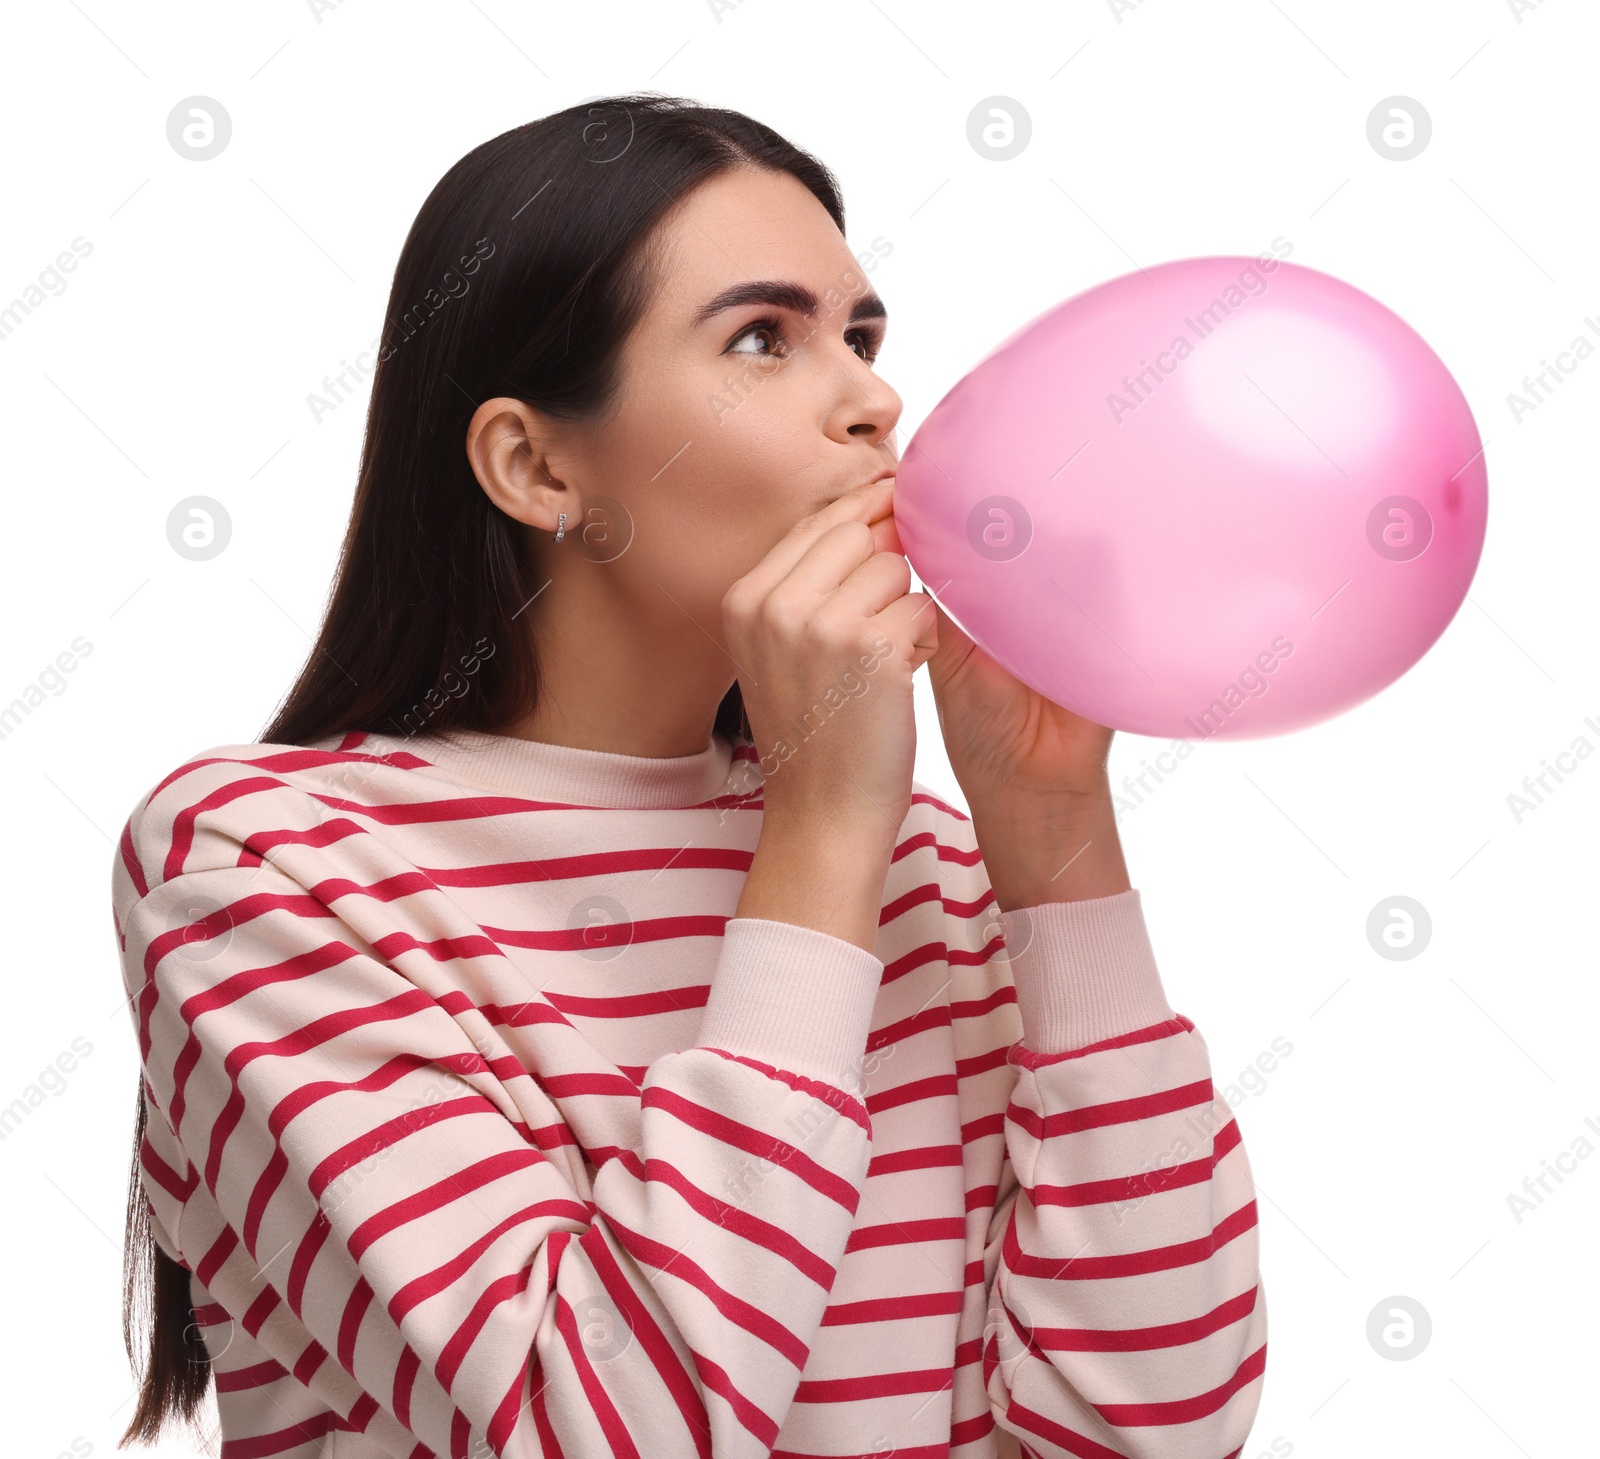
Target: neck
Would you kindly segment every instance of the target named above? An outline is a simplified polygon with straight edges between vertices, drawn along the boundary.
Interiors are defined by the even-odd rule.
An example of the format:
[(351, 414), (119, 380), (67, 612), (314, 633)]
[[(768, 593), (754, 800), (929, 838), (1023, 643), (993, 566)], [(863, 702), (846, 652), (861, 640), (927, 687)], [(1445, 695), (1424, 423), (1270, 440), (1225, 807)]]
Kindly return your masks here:
[(639, 604), (598, 579), (606, 565), (585, 562), (564, 564), (524, 614), (539, 650), (540, 687), (536, 712), (504, 730), (509, 735), (550, 744), (650, 758), (689, 756), (703, 751), (711, 739), (717, 708), (735, 678), (734, 664), (721, 649), (721, 624), (703, 625), (662, 590), (653, 604)]

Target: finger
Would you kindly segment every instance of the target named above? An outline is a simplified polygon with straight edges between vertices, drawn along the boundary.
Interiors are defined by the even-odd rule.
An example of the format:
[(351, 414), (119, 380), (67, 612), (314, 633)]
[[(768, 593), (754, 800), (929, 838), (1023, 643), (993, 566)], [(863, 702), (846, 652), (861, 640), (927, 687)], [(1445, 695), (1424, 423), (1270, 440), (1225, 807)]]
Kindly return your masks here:
[(784, 579), (820, 538), (839, 522), (858, 521), (874, 528), (873, 539), (875, 548), (887, 530), (874, 525), (891, 516), (894, 478), (890, 477), (852, 489), (844, 493), (818, 512), (799, 521), (768, 552), (746, 577), (747, 585), (763, 596)]
[(875, 542), (879, 551), (887, 551), (904, 554), (904, 550), (892, 508), (893, 504), (891, 499), (891, 511), (887, 516), (872, 524)]
[(937, 648), (937, 623), (933, 610), (933, 601), (925, 592), (905, 595), (878, 614), (874, 622), (880, 632), (894, 644), (896, 652), (918, 665)]
[(796, 594), (801, 603), (819, 609), (826, 599), (827, 609), (858, 621), (872, 617), (906, 595), (911, 585), (911, 569), (905, 557), (893, 552), (870, 552), (865, 558), (859, 555), (860, 543), (848, 533), (832, 531), (820, 540), (781, 583), (777, 591)]
[(936, 602), (935, 607), (940, 639), (938, 649), (930, 658), (930, 674), (936, 682), (941, 682), (963, 663), (976, 647), (969, 635)]
[(940, 633), (944, 640), (954, 646), (969, 646), (972, 642), (969, 635), (935, 602), (935, 609)]

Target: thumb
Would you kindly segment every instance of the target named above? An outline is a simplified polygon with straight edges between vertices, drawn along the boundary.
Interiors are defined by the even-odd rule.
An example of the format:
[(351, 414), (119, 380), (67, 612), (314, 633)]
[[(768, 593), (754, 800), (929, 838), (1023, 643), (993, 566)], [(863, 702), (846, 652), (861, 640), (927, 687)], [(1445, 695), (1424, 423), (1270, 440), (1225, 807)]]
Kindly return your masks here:
[(934, 599), (939, 644), (928, 660), (930, 677), (936, 682), (942, 683), (961, 666), (975, 649), (973, 641), (944, 611)]

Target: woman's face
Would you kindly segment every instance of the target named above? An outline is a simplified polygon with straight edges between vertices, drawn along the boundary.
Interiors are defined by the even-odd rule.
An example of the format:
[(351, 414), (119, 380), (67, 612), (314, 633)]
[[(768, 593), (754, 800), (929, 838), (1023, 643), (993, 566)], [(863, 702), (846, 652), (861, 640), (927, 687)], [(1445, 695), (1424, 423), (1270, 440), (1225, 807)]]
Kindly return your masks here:
[[(570, 627), (578, 607), (591, 620), (703, 655), (721, 643), (720, 599), (799, 519), (897, 463), (893, 434), (903, 402), (872, 368), (885, 328), (884, 309), (829, 214), (809, 190), (788, 174), (740, 168), (699, 185), (657, 229), (659, 286), (624, 348), (621, 390), (606, 420), (577, 427), (555, 425), (512, 400), (485, 401), (473, 419), (468, 448), (480, 481), (504, 510), (530, 525), (530, 546), (551, 586), (535, 605), (550, 628)], [(733, 667), (719, 654), (714, 676), (731, 685)], [(551, 541), (559, 510), (568, 512), (564, 542)], [(519, 445), (513, 407), (536, 446)]]

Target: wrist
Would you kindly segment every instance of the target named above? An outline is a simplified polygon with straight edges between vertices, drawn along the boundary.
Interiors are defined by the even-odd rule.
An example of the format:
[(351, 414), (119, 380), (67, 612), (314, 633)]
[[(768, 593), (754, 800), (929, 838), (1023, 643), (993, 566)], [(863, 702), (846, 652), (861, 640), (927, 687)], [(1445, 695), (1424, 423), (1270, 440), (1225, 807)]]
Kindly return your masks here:
[(1108, 787), (1093, 791), (1071, 792), (1009, 800), (973, 808), (974, 829), (1000, 912), (1050, 902), (1085, 900), (1113, 895), (1132, 889)]
[(884, 884), (895, 843), (868, 823), (844, 818), (812, 817), (793, 819), (765, 818), (734, 915), (791, 923), (822, 931), (874, 952)]
[(763, 812), (759, 845), (784, 848), (787, 853), (812, 856), (822, 862), (845, 866), (882, 860), (886, 868), (898, 838), (899, 827), (880, 811), (856, 798), (846, 801), (812, 805), (796, 805), (768, 802)]

